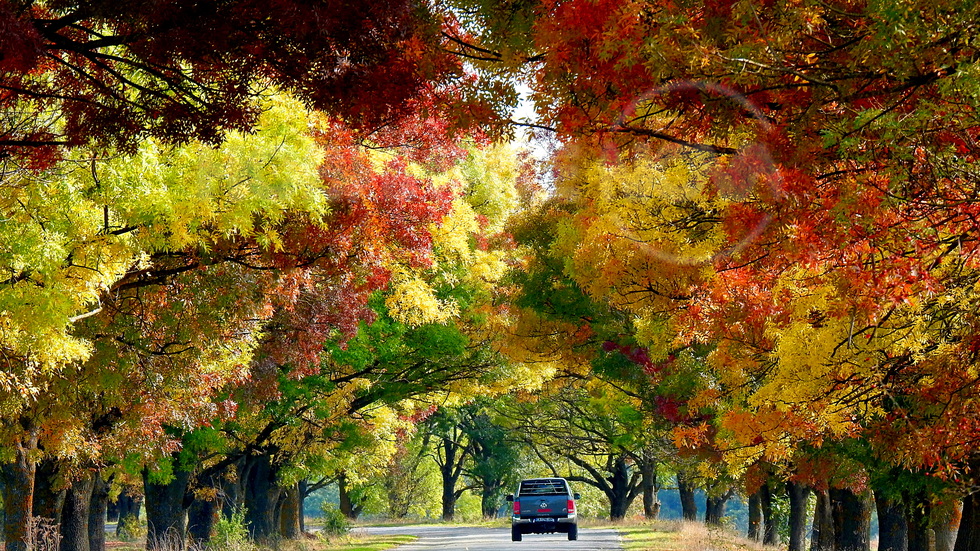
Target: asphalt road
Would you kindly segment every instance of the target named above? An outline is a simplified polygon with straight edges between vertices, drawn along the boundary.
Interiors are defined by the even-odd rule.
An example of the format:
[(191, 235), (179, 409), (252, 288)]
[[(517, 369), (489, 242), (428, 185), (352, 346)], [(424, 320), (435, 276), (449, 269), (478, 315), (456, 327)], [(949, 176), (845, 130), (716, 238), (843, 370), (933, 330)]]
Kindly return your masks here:
[(371, 527), (361, 529), (370, 534), (409, 534), (419, 536), (415, 542), (398, 547), (397, 551), (563, 551), (581, 550), (608, 551), (622, 550), (620, 536), (616, 530), (592, 529), (580, 528), (577, 541), (568, 541), (566, 534), (525, 534), (521, 542), (511, 542), (510, 528), (493, 528), (426, 525), (418, 526), (386, 527)]

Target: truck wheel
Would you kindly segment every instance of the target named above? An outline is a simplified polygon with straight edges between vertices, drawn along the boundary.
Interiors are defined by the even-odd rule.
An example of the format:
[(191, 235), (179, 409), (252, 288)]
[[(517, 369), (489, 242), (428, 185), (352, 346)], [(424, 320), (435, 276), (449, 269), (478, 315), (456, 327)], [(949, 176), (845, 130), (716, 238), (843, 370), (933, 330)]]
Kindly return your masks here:
[(519, 526), (517, 525), (512, 525), (512, 541), (522, 541), (522, 533)]
[(572, 524), (569, 526), (568, 533), (568, 540), (571, 541), (577, 540), (577, 524)]

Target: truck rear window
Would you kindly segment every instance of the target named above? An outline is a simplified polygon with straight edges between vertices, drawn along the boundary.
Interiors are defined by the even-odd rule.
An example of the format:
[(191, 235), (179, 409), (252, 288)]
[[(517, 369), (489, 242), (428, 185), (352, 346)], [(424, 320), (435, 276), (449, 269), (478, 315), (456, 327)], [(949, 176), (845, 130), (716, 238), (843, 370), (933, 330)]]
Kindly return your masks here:
[(527, 480), (522, 482), (519, 493), (520, 496), (549, 495), (568, 495), (565, 480), (557, 479), (552, 480), (546, 479), (540, 480)]

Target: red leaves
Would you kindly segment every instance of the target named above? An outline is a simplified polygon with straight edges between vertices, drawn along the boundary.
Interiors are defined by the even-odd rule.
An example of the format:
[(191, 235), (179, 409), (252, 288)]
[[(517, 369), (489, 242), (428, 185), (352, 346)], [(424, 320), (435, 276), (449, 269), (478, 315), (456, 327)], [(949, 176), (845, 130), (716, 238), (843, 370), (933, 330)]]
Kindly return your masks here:
[(35, 68), (42, 48), (42, 40), (29, 19), (25, 14), (17, 12), (12, 1), (4, 0), (0, 2), (0, 74), (7, 73), (27, 73)]
[[(7, 92), (0, 100), (6, 107), (18, 101), (48, 103), (60, 109), (63, 122), (63, 140), (73, 145), (92, 141), (132, 149), (141, 136), (151, 134), (179, 144), (191, 140), (219, 143), (225, 130), (252, 128), (258, 116), (253, 99), (257, 90), (271, 86), (290, 91), (320, 110), (342, 117), (350, 126), (375, 130), (412, 114), (412, 100), (460, 75), (459, 60), (432, 46), (439, 41), (438, 28), (426, 16), (424, 8), (410, 2), (373, 2), (256, 0), (210, 3), (183, 1), (125, 4), (104, 0), (89, 2), (60, 2), (57, 16), (46, 11), (43, 3), (33, 3), (24, 12), (16, 12), (13, 3), (5, 0), (0, 5), (0, 84)], [(10, 131), (0, 127), (0, 137)]]

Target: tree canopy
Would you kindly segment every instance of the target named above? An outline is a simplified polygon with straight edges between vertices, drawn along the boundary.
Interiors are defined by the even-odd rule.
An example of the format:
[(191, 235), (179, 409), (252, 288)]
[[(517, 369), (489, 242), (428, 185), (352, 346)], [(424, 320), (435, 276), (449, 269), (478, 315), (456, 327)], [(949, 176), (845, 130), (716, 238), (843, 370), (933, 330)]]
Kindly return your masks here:
[[(980, 105), (975, 2), (737, 1), (694, 3), (628, 0), (365, 2), (254, 0), (134, 3), (0, 0), (0, 438), (9, 549), (23, 542), (39, 458), (55, 462), (68, 487), (96, 470), (144, 479), (206, 509), (225, 491), (262, 504), (295, 499), (303, 476), (381, 468), (352, 461), (347, 448), (362, 444), (408, 464), (407, 447), (391, 444), (426, 420), (444, 441), (459, 435), (451, 485), (466, 475), (483, 484), (486, 512), (505, 479), (487, 450), (514, 451), (492, 427), (506, 422), (473, 405), (508, 393), (538, 432), (531, 448), (558, 450), (601, 488), (605, 467), (624, 483), (607, 495), (632, 499), (656, 476), (649, 450), (675, 446), (665, 459), (732, 487), (769, 493), (779, 480), (823, 492), (877, 490), (884, 508), (900, 503), (911, 527), (950, 496), (967, 499), (965, 543), (980, 524), (980, 499), (974, 497), (980, 412), (978, 399), (977, 110)], [(530, 154), (509, 141), (520, 128), (540, 140)], [(254, 517), (253, 536), (277, 529), (273, 519)], [(572, 440), (588, 443), (591, 455), (562, 448)], [(530, 103), (535, 117), (512, 121)]]

